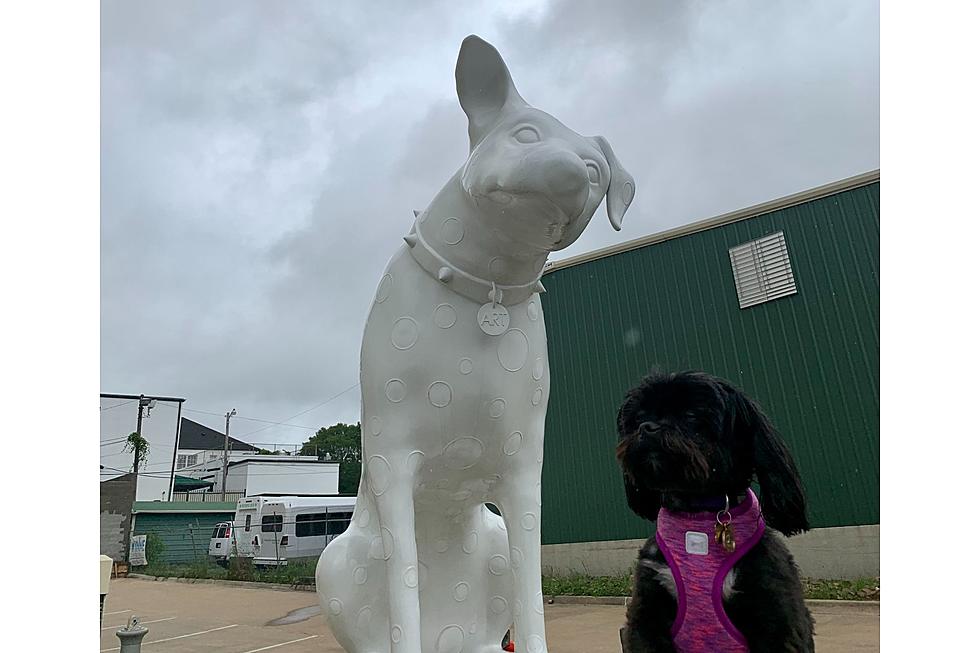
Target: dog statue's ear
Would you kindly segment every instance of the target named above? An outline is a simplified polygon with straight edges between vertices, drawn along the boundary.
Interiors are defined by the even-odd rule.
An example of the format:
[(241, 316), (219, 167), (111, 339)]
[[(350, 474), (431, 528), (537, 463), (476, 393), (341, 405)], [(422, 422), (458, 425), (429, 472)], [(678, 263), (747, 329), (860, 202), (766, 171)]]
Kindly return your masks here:
[(633, 177), (621, 164), (613, 151), (611, 146), (603, 136), (590, 137), (600, 148), (610, 168), (610, 181), (606, 193), (606, 206), (608, 218), (613, 228), (617, 231), (621, 230), (624, 215), (635, 195), (635, 182)]
[(519, 106), (527, 104), (517, 91), (509, 71), (498, 51), (490, 44), (474, 35), (470, 35), (463, 40), (459, 53), (455, 73), (458, 99), (469, 120), (470, 151), (474, 149), (496, 123), (503, 109), (507, 106)]
[(787, 536), (803, 532), (809, 529), (805, 493), (802, 481), (790, 451), (773, 425), (756, 403), (735, 388), (728, 386), (735, 409), (736, 429), (745, 431), (736, 435), (750, 438), (756, 475), (761, 489), (760, 503), (763, 516), (768, 525)]

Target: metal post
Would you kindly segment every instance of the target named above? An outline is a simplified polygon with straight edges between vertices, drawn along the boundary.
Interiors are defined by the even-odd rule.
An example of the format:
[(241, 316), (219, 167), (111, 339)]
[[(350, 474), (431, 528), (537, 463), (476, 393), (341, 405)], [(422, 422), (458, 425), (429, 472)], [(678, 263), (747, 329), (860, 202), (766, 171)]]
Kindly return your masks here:
[(179, 443), (181, 419), (182, 400), (178, 404), (177, 423), (175, 437), (175, 445), (173, 455), (170, 482), (168, 489), (167, 502), (171, 501), (175, 482), (175, 468)]
[(232, 409), (230, 412), (226, 413), (226, 423), (224, 449), (224, 458), (222, 482), (222, 501), (226, 501), (226, 490), (228, 467), (229, 445), (230, 417), (237, 414), (236, 409)]

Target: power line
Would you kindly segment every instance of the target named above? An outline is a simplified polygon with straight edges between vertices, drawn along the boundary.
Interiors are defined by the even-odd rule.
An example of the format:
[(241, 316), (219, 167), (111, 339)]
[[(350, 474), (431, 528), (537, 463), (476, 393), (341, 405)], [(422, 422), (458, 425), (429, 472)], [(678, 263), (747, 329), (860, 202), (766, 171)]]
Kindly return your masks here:
[[(360, 385), (359, 382), (354, 384), (342, 391), (334, 395), (314, 406), (289, 417), (284, 419), (281, 423), (285, 423), (295, 418), (321, 407), (347, 393)], [(240, 439), (267, 429), (276, 424), (270, 424), (270, 425), (263, 427), (239, 436)]]
[(106, 407), (100, 407), (100, 412), (103, 411), (109, 410), (132, 403), (138, 400), (128, 400)]

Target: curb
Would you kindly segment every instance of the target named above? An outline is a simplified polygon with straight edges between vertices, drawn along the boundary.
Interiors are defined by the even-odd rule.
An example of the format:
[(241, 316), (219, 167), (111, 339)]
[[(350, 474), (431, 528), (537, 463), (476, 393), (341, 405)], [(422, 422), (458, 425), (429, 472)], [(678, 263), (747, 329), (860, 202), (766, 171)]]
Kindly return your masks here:
[(216, 579), (206, 579), (171, 577), (159, 577), (142, 574), (130, 573), (127, 577), (145, 581), (168, 582), (191, 584), (203, 584), (254, 589), (270, 589), (282, 591), (298, 591), (315, 592), (315, 586), (311, 585), (287, 584), (250, 581), (240, 581)]
[[(191, 584), (202, 584), (253, 589), (271, 589), (281, 591), (295, 591), (316, 592), (315, 586), (311, 585), (268, 583), (264, 582), (170, 577), (159, 577), (135, 573), (129, 573), (127, 577), (139, 580)], [(815, 599), (807, 599), (806, 604), (812, 610), (825, 613), (829, 611), (844, 610), (850, 613), (875, 614), (880, 613), (880, 601), (827, 600)], [(546, 604), (583, 605), (603, 605), (628, 606), (630, 597), (618, 596), (583, 596), (554, 595), (546, 597)]]

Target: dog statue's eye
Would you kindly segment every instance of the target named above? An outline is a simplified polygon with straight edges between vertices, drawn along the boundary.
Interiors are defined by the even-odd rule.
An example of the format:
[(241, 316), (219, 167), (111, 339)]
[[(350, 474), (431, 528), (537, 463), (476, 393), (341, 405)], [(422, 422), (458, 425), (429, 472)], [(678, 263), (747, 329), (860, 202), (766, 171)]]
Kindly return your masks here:
[(591, 183), (598, 184), (600, 179), (600, 174), (598, 166), (592, 162), (586, 162), (586, 167), (588, 172), (588, 176)]
[(525, 144), (536, 143), (540, 141), (540, 137), (537, 131), (529, 127), (523, 127), (514, 134), (514, 138), (519, 142)]

